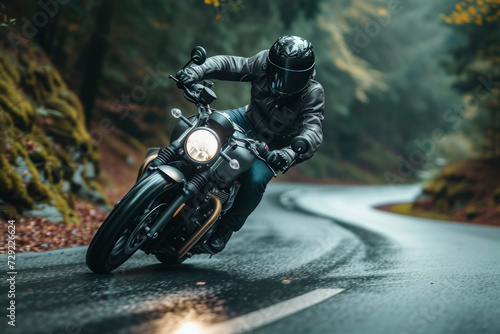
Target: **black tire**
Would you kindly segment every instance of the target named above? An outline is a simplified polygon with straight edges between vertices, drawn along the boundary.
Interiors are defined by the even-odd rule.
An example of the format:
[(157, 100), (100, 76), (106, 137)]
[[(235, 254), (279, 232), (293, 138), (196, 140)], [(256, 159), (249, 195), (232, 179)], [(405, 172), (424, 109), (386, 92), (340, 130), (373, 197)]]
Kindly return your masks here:
[[(166, 183), (167, 183), (163, 175), (159, 173), (155, 173), (136, 184), (115, 207), (103, 223), (92, 240), (87, 251), (86, 260), (87, 265), (94, 273), (108, 273), (117, 268), (132, 256), (139, 247), (128, 249), (124, 248), (130, 244), (130, 237), (125, 241), (127, 230), (131, 234), (135, 231), (135, 227), (148, 215), (142, 215), (152, 204), (157, 196), (162, 193)], [(178, 188), (173, 186), (169, 189), (173, 190)], [(125, 243), (123, 249), (120, 249), (122, 243)]]
[(155, 254), (155, 256), (162, 264), (169, 265), (173, 265), (180, 264), (187, 258), (186, 256), (180, 259), (179, 260), (176, 256), (169, 254)]

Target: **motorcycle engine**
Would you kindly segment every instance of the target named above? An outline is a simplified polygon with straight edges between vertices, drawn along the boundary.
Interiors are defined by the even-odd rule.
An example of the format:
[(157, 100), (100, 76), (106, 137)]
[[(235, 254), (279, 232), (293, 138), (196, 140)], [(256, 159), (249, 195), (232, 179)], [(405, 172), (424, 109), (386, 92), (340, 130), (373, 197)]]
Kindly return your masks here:
[(214, 195), (218, 197), (221, 202), (221, 204), (225, 204), (229, 199), (231, 197), (231, 193), (225, 190), (222, 190), (214, 189), (209, 193), (212, 195)]

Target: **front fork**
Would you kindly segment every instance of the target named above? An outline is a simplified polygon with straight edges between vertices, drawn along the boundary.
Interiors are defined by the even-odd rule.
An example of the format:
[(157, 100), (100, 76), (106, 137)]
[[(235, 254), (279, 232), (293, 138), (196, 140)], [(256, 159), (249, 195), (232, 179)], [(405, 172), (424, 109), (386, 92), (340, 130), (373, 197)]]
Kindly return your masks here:
[[(184, 187), (181, 195), (174, 200), (160, 218), (147, 232), (147, 236), (150, 240), (154, 240), (158, 238), (159, 234), (165, 227), (182, 209), (187, 201), (188, 201), (197, 194), (202, 192), (217, 169), (224, 160), (230, 160), (227, 154), (232, 148), (230, 144), (222, 153), (219, 158), (212, 167), (205, 171), (195, 175), (192, 179), (187, 182), (181, 172), (174, 168), (167, 165), (177, 157), (177, 153), (181, 146), (180, 142), (176, 140), (169, 146), (160, 150), (159, 154), (150, 164), (148, 168), (149, 171), (157, 170), (165, 174), (174, 182), (183, 183)], [(214, 211), (207, 221), (190, 237), (185, 245), (181, 248), (177, 254), (179, 258), (185, 255), (194, 244), (199, 241), (215, 222), (221, 213), (222, 206), (219, 198), (214, 195), (211, 199), (214, 205)]]
[[(172, 167), (168, 166), (162, 166), (158, 167), (150, 167), (151, 170), (157, 169), (158, 171), (163, 173), (168, 172), (168, 176), (173, 182), (184, 183), (184, 187), (181, 193), (174, 201), (170, 203), (167, 209), (150, 229), (145, 233), (150, 240), (149, 245), (144, 249), (147, 254), (155, 250), (157, 246), (163, 241), (157, 238), (161, 232), (173, 218), (177, 216), (184, 207), (186, 203), (196, 195), (202, 193), (206, 185), (209, 181), (208, 177), (211, 173), (210, 169), (204, 172), (196, 175), (188, 182), (180, 178), (181, 173)], [(210, 198), (214, 209), (210, 216), (197, 230), (193, 235), (191, 235), (179, 250), (177, 250), (177, 257), (180, 258), (184, 256), (203, 236), (213, 225), (217, 220), (222, 210), (222, 206), (218, 197), (214, 195)], [(175, 170), (179, 174), (175, 175)]]
[(147, 236), (152, 239), (156, 239), (158, 235), (172, 218), (175, 217), (185, 204), (185, 203), (198, 193), (203, 190), (204, 186), (208, 183), (207, 172), (195, 175), (189, 182), (185, 182), (181, 173), (174, 168), (169, 166), (163, 166), (157, 167), (151, 166), (150, 169), (156, 169), (165, 174), (173, 181), (179, 183), (184, 183), (184, 188), (180, 196), (171, 203), (168, 209), (164, 212), (162, 216), (152, 228), (148, 231)]

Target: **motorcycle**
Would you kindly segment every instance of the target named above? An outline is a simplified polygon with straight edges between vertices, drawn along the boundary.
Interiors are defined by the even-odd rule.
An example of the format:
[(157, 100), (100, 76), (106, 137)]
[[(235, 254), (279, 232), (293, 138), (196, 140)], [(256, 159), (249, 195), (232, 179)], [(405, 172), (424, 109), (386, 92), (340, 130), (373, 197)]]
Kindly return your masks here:
[[(185, 98), (197, 106), (198, 114), (190, 117), (185, 117), (179, 109), (173, 108), (170, 114), (179, 121), (173, 129), (169, 146), (164, 148), (149, 148), (138, 173), (137, 181), (128, 193), (119, 201), (97, 231), (89, 246), (86, 256), (86, 264), (94, 273), (107, 273), (119, 267), (140, 249), (147, 254), (154, 254), (162, 264), (179, 264), (193, 255), (203, 253), (212, 253), (206, 243), (224, 215), (231, 207), (239, 189), (239, 176), (250, 169), (255, 159), (265, 162), (276, 178), (276, 173), (266, 160), (269, 148), (265, 143), (247, 137), (244, 130), (232, 122), (228, 115), (211, 108), (210, 104), (217, 98), (212, 89), (213, 83), (207, 80), (202, 84), (197, 83), (189, 87), (183, 85), (171, 74), (169, 78), (175, 81), (179, 88), (183, 89)], [(193, 63), (199, 65), (203, 64), (207, 57), (205, 50), (198, 46), (191, 51), (191, 58), (184, 68)], [(296, 153), (304, 153), (309, 147), (309, 142), (303, 137), (299, 136), (292, 139), (291, 146)]]

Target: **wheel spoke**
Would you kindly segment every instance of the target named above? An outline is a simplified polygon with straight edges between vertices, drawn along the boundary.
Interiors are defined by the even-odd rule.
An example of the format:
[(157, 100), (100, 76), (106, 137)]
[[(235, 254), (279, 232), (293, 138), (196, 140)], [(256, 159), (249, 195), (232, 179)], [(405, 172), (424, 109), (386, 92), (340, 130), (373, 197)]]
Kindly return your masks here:
[(167, 205), (163, 203), (153, 208), (154, 209), (149, 210), (151, 206), (147, 208), (144, 212), (140, 221), (136, 226), (133, 231), (127, 228), (122, 235), (115, 245), (111, 253), (111, 257), (119, 256), (125, 254), (130, 254), (134, 252), (146, 241), (147, 237), (147, 232), (165, 209), (166, 209)]

